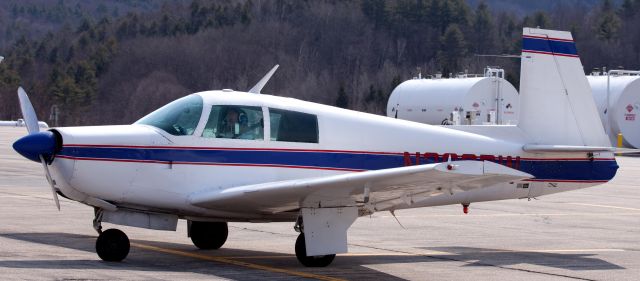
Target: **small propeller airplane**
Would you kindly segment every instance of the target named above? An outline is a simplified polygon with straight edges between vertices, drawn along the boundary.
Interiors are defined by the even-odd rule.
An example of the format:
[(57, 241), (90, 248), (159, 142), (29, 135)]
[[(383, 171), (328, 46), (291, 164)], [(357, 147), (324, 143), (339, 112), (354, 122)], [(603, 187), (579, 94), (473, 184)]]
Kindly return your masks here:
[(20, 104), (29, 134), (13, 143), (14, 149), (24, 157), (42, 164), (57, 207), (59, 196), (91, 206), (95, 211), (94, 227), (99, 234), (96, 243), (97, 255), (105, 261), (122, 261), (129, 253), (128, 235), (117, 229), (102, 230), (101, 222), (161, 230), (175, 230), (179, 219), (188, 220), (188, 236), (199, 249), (219, 249), (228, 237), (227, 222), (292, 222), (299, 235), (295, 243), (295, 254), (302, 265), (317, 267), (330, 265), (337, 253), (347, 252), (347, 230), (357, 217), (377, 212), (461, 203), (465, 210), (473, 202), (534, 197), (598, 185), (612, 180), (618, 168), (610, 142), (602, 126), (570, 32), (524, 28), (521, 70), (521, 114), (518, 126), (463, 126), (452, 128), (427, 125), (287, 98), (261, 94), (261, 90), (276, 70), (277, 65), (248, 92), (228, 90), (199, 92), (179, 99), (151, 113), (131, 125), (51, 128), (40, 132), (35, 112), (24, 90), (18, 89)]

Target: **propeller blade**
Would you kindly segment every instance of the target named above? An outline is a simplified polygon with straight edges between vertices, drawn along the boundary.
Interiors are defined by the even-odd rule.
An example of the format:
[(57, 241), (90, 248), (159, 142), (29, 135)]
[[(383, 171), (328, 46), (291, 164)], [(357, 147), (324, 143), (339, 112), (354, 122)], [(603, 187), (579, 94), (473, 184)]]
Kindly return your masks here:
[(51, 188), (51, 189), (53, 196), (54, 201), (58, 210), (60, 211), (60, 205), (57, 193), (54, 186), (53, 180), (51, 176), (49, 171), (48, 166), (43, 156), (41, 154), (40, 159), (42, 164), (45, 171), (45, 175), (48, 182)]
[(27, 94), (21, 86), (18, 90), (18, 95), (21, 109), (24, 121), (26, 125), (28, 133), (31, 134), (39, 132), (39, 126), (37, 117), (34, 109), (29, 99)]
[[(42, 143), (48, 144), (50, 146), (50, 136), (45, 134), (43, 136), (36, 135), (40, 130), (36, 114), (27, 94), (22, 87), (19, 87), (18, 94), (20, 105), (23, 117), (29, 136), (22, 138), (31, 138), (36, 137), (36, 141), (32, 140), (23, 142), (26, 144), (15, 145), (20, 142), (14, 143), (14, 148), (19, 152), (24, 152), (23, 155), (27, 154), (30, 155), (28, 152), (33, 149), (33, 143), (37, 143), (36, 150), (42, 150)], [(55, 189), (54, 182), (52, 178), (46, 161), (44, 155), (38, 153), (38, 157), (44, 168), (46, 178), (50, 186), (57, 209), (60, 210), (60, 205), (57, 193)], [(44, 148), (49, 148), (45, 144)], [(35, 160), (35, 157), (29, 159)], [(44, 149), (45, 151), (52, 149)], [(55, 142), (53, 146), (55, 148)]]

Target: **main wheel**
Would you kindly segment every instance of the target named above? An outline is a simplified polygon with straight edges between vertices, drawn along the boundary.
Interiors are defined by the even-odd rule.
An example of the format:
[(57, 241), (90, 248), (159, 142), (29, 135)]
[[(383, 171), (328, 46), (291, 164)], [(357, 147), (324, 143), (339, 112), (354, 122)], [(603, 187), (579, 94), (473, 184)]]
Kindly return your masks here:
[(130, 248), (130, 243), (127, 235), (123, 232), (117, 229), (108, 229), (99, 235), (96, 241), (96, 251), (98, 255), (102, 260), (112, 262), (117, 262), (121, 261), (126, 258), (129, 252)]
[(219, 249), (226, 242), (228, 235), (228, 227), (226, 222), (202, 222), (192, 221), (190, 228), (190, 237), (194, 245), (200, 249)]
[(296, 256), (300, 263), (308, 267), (325, 267), (329, 265), (335, 259), (335, 254), (328, 255), (314, 256), (306, 256), (306, 249), (305, 238), (303, 233), (301, 233), (296, 240), (295, 246), (295, 250)]

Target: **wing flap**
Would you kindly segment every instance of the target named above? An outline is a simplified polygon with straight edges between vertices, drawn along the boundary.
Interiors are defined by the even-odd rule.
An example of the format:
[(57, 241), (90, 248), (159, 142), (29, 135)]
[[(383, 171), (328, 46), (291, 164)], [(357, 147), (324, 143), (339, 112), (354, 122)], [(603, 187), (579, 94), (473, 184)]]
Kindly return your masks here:
[(421, 194), (443, 190), (465, 190), (484, 187), (500, 183), (524, 179), (534, 177), (529, 174), (488, 161), (456, 161), (448, 163), (441, 163), (402, 167), (313, 178), (300, 179), (241, 186), (220, 190), (207, 191), (191, 194), (190, 203), (200, 207), (229, 211), (274, 213), (297, 209), (303, 206), (353, 206), (357, 197), (362, 197), (366, 187), (374, 200), (390, 202), (392, 199), (414, 194)]

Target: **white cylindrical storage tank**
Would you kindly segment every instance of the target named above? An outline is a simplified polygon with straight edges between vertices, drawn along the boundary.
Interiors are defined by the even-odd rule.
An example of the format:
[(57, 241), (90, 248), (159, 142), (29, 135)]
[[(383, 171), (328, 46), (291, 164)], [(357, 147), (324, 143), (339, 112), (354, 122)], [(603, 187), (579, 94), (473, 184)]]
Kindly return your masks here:
[[(622, 132), (623, 138), (623, 144), (628, 147), (640, 148), (640, 122), (638, 115), (640, 112), (640, 76), (591, 76), (587, 76), (592, 89), (592, 92), (601, 118), (613, 145), (617, 145), (617, 134)], [(607, 114), (605, 114), (607, 101), (607, 92), (609, 92), (609, 109)], [(610, 77), (608, 89), (607, 85), (607, 80)]]
[[(451, 121), (452, 112), (458, 112), (462, 121), (461, 124), (471, 124), (476, 125), (492, 123), (492, 118), (496, 124), (516, 124), (519, 110), (519, 94), (512, 84), (502, 78), (494, 77), (478, 77), (473, 78), (429, 79), (414, 79), (403, 82), (395, 88), (390, 96), (387, 107), (387, 116), (406, 120), (435, 125), (441, 125), (445, 121)], [(470, 112), (473, 120), (468, 119)]]

